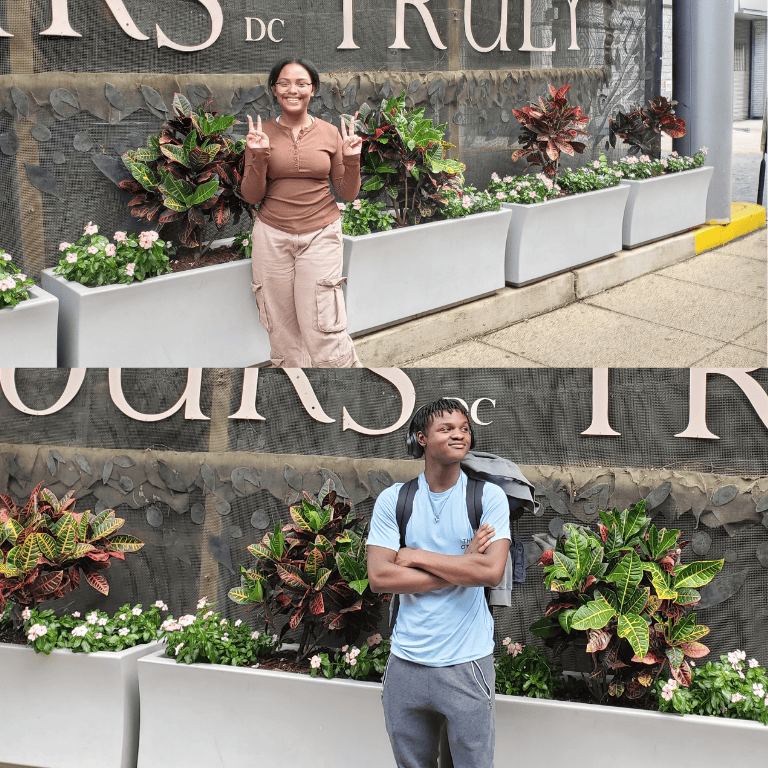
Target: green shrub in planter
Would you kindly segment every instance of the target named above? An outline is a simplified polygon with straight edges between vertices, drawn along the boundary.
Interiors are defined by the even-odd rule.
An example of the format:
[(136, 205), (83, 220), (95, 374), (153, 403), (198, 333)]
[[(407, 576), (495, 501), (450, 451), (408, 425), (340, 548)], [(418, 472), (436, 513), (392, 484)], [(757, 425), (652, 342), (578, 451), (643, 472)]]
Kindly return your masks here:
[(344, 638), (347, 643), (354, 642), (364, 631), (375, 632), (383, 599), (371, 591), (368, 581), (365, 542), (366, 528), (361, 517), (353, 517), (349, 503), (341, 501), (330, 487), (330, 481), (324, 485), (316, 500), (305, 493), (299, 504), (290, 507), (291, 523), (282, 527), (278, 522), (273, 532), (266, 534), (260, 542), (247, 548), (258, 561), (256, 568), (240, 568), (244, 584), (229, 591), (229, 599), (244, 605), (264, 604), (267, 625), (274, 631), (278, 616), (285, 615), (289, 619), (278, 632), (281, 640), (289, 630), (301, 630), (297, 659), (305, 659), (321, 640), (332, 641)]
[[(567, 525), (554, 550), (544, 551), (540, 562), (544, 569), (546, 587), (556, 595), (546, 609), (545, 616), (531, 626), (531, 631), (540, 636), (557, 652), (569, 647), (590, 654), (594, 669), (590, 679), (591, 692), (599, 700), (608, 695), (630, 699), (647, 699), (655, 680), (665, 669), (681, 686), (688, 687), (691, 679), (690, 659), (697, 659), (709, 654), (709, 649), (698, 641), (710, 631), (708, 627), (696, 624), (696, 615), (687, 611), (701, 599), (697, 588), (706, 585), (722, 568), (724, 560), (698, 561), (683, 565), (680, 560), (681, 551), (687, 542), (678, 542), (681, 532), (675, 529), (658, 529), (645, 514), (645, 502), (641, 501), (629, 510), (601, 512), (597, 534), (584, 526)], [(613, 677), (609, 687), (607, 683), (608, 674)]]
[(707, 153), (707, 148), (703, 147), (695, 153), (693, 157), (681, 156), (676, 152), (672, 152), (669, 156), (658, 159), (653, 159), (647, 155), (638, 157), (630, 156), (613, 162), (614, 171), (619, 171), (624, 178), (632, 180), (640, 180), (702, 167), (706, 159)]
[(107, 237), (98, 234), (99, 227), (90, 222), (85, 226), (83, 236), (74, 243), (62, 242), (59, 246), (61, 255), (53, 274), (62, 275), (65, 279), (91, 287), (115, 284), (128, 284), (170, 272), (169, 258), (174, 252), (169, 243), (159, 239), (158, 233), (150, 230), (137, 235), (119, 231), (114, 233), (114, 243), (110, 243)]
[(625, 143), (630, 145), (629, 156), (645, 155), (658, 156), (661, 151), (661, 132), (667, 133), (671, 138), (680, 138), (686, 134), (686, 121), (675, 116), (673, 107), (679, 102), (667, 100), (664, 96), (658, 96), (649, 101), (650, 108), (637, 106), (632, 112), (625, 114), (620, 111), (608, 121), (611, 131), (609, 140), (612, 147), (616, 147), (616, 136), (622, 138)]
[(746, 653), (738, 649), (730, 653), (722, 655), (719, 662), (709, 662), (693, 669), (689, 687), (681, 687), (673, 677), (664, 682), (661, 678), (656, 681), (655, 689), (660, 711), (754, 720), (768, 725), (768, 677), (765, 669), (760, 666), (756, 659), (746, 660)]
[(35, 282), (25, 274), (21, 273), (21, 270), (12, 263), (12, 256), (0, 247), (0, 309), (17, 306), (21, 301), (31, 298), (27, 290)]

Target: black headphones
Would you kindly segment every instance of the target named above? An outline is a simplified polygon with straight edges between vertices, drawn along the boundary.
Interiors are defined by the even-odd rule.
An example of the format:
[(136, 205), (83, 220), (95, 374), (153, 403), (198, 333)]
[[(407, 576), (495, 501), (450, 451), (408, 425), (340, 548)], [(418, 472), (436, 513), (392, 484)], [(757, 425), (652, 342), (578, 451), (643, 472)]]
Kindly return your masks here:
[[(417, 433), (425, 431), (416, 424), (421, 421), (422, 413), (427, 409), (431, 409), (435, 404), (427, 404), (419, 409), (414, 415), (409, 425), (408, 432), (406, 438), (406, 447), (408, 455), (416, 459), (422, 458), (424, 454), (423, 446), (418, 442)], [(470, 450), (474, 449), (475, 445), (475, 437), (472, 425), (471, 420), (461, 404), (453, 400), (446, 400), (447, 404), (453, 404), (453, 408), (443, 408), (443, 410), (458, 410), (466, 415), (468, 420), (470, 435)]]

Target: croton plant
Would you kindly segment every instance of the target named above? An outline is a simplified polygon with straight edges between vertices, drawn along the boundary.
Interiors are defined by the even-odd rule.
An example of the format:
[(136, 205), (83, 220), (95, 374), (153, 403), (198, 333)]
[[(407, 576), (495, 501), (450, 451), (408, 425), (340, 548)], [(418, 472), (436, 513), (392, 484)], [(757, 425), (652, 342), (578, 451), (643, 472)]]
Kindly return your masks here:
[(659, 157), (661, 150), (661, 133), (663, 132), (674, 138), (680, 138), (686, 134), (686, 124), (684, 120), (675, 116), (673, 107), (679, 102), (668, 100), (661, 95), (649, 101), (650, 107), (637, 107), (632, 112), (625, 114), (620, 111), (613, 118), (609, 118), (611, 133), (609, 139), (612, 146), (616, 147), (616, 135), (631, 147), (628, 151), (629, 156), (647, 155)]
[(423, 219), (432, 218), (445, 204), (445, 191), (453, 180), (460, 179), (465, 167), (460, 161), (448, 158), (445, 153), (451, 145), (443, 141), (446, 124), (435, 125), (432, 120), (424, 116), (425, 108), (410, 110), (405, 107), (405, 90), (400, 95), (385, 99), (378, 110), (372, 110), (365, 104), (360, 107), (361, 120), (355, 122), (355, 129), (363, 135), (362, 170), (364, 178), (362, 189), (368, 192), (386, 191), (393, 204), (396, 225), (400, 227), (418, 223)]
[(321, 639), (336, 640), (343, 638), (346, 643), (352, 643), (364, 631), (375, 631), (382, 601), (368, 586), (364, 518), (352, 516), (349, 502), (342, 501), (330, 487), (330, 481), (324, 485), (316, 500), (304, 492), (301, 502), (290, 507), (291, 523), (283, 526), (279, 523), (256, 544), (247, 548), (259, 563), (252, 569), (240, 568), (244, 584), (229, 591), (229, 599), (244, 605), (263, 604), (268, 627), (275, 631), (278, 616), (285, 615), (289, 620), (279, 629), (280, 640), (290, 630), (302, 630), (297, 659), (305, 659)]
[[(690, 660), (708, 655), (709, 649), (698, 641), (710, 631), (708, 627), (697, 624), (695, 614), (688, 611), (701, 599), (698, 588), (707, 584), (722, 568), (724, 560), (702, 561), (681, 564), (680, 553), (688, 542), (680, 541), (681, 530), (658, 528), (645, 513), (645, 502), (641, 501), (629, 510), (601, 511), (597, 533), (583, 526), (567, 525), (555, 548), (544, 552), (541, 559), (546, 587), (555, 594), (546, 609), (545, 616), (531, 626), (531, 632), (544, 638), (556, 653), (571, 648), (591, 655), (593, 666), (590, 689), (596, 697), (611, 696), (637, 700), (648, 694), (656, 677), (666, 670), (682, 686), (689, 686), (691, 677)], [(609, 673), (613, 677), (609, 687), (606, 682)]]
[(126, 553), (134, 552), (144, 546), (136, 537), (117, 533), (125, 521), (115, 516), (115, 511), (109, 508), (94, 516), (89, 511), (75, 512), (74, 491), (70, 491), (60, 500), (40, 483), (25, 504), (19, 507), (9, 495), (0, 494), (0, 613), (11, 599), (17, 608), (32, 607), (45, 600), (61, 597), (79, 586), (81, 573), (89, 585), (106, 596), (109, 591), (109, 585), (103, 573), (110, 566), (112, 558), (124, 560)]
[(512, 110), (514, 116), (523, 126), (518, 138), (521, 147), (512, 154), (513, 161), (525, 158), (528, 162), (526, 170), (543, 165), (543, 173), (552, 177), (557, 176), (562, 153), (572, 156), (584, 152), (585, 144), (576, 140), (579, 135), (589, 136), (583, 129), (591, 118), (584, 115), (580, 106), (573, 106), (568, 102), (567, 95), (572, 85), (568, 84), (558, 89), (549, 84), (550, 95), (545, 100), (542, 96), (538, 96), (538, 105), (533, 103), (527, 107)]
[(163, 225), (174, 221), (184, 222), (179, 240), (185, 245), (198, 248), (198, 259), (203, 253), (203, 237), (207, 224), (212, 221), (219, 230), (232, 219), (236, 224), (244, 210), (251, 212), (248, 204), (239, 197), (238, 189), (242, 181), (245, 141), (233, 139), (224, 134), (237, 122), (234, 116), (219, 116), (206, 105), (196, 112), (189, 101), (182, 94), (176, 93), (173, 102), (174, 116), (157, 136), (149, 136), (147, 147), (123, 153), (122, 160), (133, 176), (119, 185), (134, 194), (128, 205), (134, 217)]

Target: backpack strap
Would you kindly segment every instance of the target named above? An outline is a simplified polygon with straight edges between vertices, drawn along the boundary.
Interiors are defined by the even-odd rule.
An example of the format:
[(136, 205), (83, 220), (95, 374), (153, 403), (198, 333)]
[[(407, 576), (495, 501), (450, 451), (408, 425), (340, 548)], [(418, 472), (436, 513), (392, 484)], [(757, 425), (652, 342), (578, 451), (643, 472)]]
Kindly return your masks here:
[[(399, 490), (396, 506), (396, 520), (400, 535), (400, 548), (405, 547), (405, 535), (408, 522), (412, 514), (414, 497), (418, 489), (418, 477), (403, 484)], [(394, 594), (392, 598), (390, 609), (390, 620), (389, 627), (391, 635), (394, 628), (399, 610), (399, 606), (400, 598), (399, 594)]]
[(482, 498), (485, 481), (472, 477), (467, 476), (466, 499), (466, 504), (469, 520), (474, 533), (479, 528), (483, 510), (482, 507)]

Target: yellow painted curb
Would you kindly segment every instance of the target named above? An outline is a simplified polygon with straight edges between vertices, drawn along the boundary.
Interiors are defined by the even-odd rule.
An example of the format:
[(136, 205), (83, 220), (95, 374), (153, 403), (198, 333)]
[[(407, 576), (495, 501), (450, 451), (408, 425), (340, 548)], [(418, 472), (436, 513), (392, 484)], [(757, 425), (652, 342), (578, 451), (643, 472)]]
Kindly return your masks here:
[(710, 250), (757, 230), (766, 227), (766, 209), (760, 205), (738, 202), (732, 202), (732, 221), (726, 225), (712, 224), (703, 226), (694, 231), (697, 254)]

